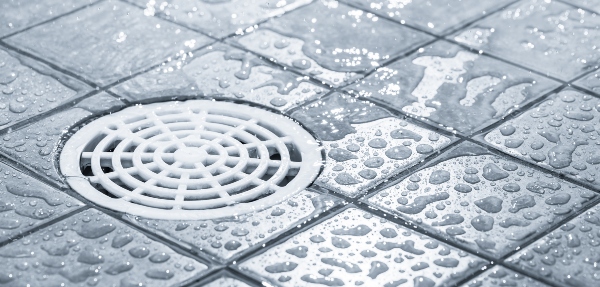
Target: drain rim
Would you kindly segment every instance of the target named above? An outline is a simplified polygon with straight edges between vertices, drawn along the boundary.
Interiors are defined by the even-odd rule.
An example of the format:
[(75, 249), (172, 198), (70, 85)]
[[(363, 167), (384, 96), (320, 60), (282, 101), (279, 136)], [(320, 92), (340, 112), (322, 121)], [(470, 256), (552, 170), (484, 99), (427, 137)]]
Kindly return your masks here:
[[(310, 133), (292, 119), (286, 116), (255, 107), (223, 101), (197, 100), (154, 103), (128, 107), (120, 111), (100, 117), (83, 126), (66, 141), (59, 156), (59, 170), (73, 190), (95, 204), (109, 209), (147, 218), (173, 220), (203, 220), (234, 216), (262, 210), (282, 202), (310, 186), (319, 174), (323, 165), (322, 148)], [(163, 209), (131, 202), (125, 200), (120, 197), (112, 198), (106, 195), (94, 187), (89, 177), (82, 174), (81, 169), (82, 150), (89, 144), (90, 139), (101, 134), (97, 127), (107, 127), (116, 121), (145, 114), (151, 111), (175, 109), (184, 111), (191, 108), (216, 112), (223, 111), (233, 117), (240, 115), (239, 119), (250, 114), (252, 119), (259, 119), (259, 124), (263, 123), (262, 127), (269, 130), (286, 131), (285, 136), (291, 137), (294, 146), (302, 156), (297, 175), (281, 189), (266, 196), (250, 202), (240, 202), (222, 207), (206, 209)], [(266, 194), (262, 192), (258, 197)]]

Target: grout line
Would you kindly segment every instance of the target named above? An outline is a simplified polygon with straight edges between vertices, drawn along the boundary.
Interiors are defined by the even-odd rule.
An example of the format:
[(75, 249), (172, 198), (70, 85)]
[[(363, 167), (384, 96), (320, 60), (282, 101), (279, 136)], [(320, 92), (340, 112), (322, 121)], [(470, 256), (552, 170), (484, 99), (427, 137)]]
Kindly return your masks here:
[(0, 242), (0, 248), (22, 239), (30, 235), (48, 227), (54, 224), (64, 220), (78, 213), (89, 209), (90, 207), (86, 205), (83, 205), (67, 212), (48, 221), (37, 225), (31, 229), (4, 240)]
[(94, 0), (94, 2), (88, 4), (83, 6), (56, 16), (49, 19), (27, 27), (20, 30), (4, 36), (0, 37), (0, 41), (1, 41), (8, 38), (27, 31), (37, 27), (57, 20), (60, 18), (74, 14), (80, 11), (85, 9), (96, 5), (104, 1), (105, 0)]

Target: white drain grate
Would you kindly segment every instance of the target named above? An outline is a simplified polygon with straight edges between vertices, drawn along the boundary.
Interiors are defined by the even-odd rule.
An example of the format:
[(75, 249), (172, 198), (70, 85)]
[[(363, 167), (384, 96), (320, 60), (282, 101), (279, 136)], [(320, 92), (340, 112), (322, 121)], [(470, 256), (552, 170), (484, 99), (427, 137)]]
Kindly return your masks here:
[(239, 104), (201, 100), (161, 103), (131, 107), (95, 120), (81, 128), (65, 144), (60, 156), (61, 171), (73, 189), (96, 204), (115, 210), (150, 218), (169, 219), (207, 219), (246, 213), (276, 204), (308, 186), (318, 175), (322, 163), (321, 148), (311, 135), (289, 118), (260, 109)]

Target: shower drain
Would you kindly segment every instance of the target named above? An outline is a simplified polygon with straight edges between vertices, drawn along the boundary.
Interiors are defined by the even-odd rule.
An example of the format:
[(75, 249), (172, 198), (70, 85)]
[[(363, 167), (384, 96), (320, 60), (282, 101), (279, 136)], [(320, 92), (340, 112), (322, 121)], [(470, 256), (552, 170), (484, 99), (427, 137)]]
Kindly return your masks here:
[(60, 155), (60, 169), (73, 189), (89, 200), (103, 207), (144, 217), (162, 219), (208, 219), (241, 214), (266, 208), (280, 202), (307, 187), (318, 175), (322, 162), (321, 149), (313, 137), (299, 125), (290, 119), (261, 109), (235, 103), (198, 100), (182, 102), (169, 102), (130, 107), (123, 110), (97, 119), (84, 126), (66, 142)]

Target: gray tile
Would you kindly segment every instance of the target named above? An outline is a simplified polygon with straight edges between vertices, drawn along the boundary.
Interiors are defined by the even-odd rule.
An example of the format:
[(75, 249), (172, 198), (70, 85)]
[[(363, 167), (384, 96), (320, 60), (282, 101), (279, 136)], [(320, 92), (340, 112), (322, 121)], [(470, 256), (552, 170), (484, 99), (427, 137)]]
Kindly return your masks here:
[(92, 90), (88, 86), (78, 81), (63, 75), (46, 66), (14, 52), (0, 48), (0, 129), (8, 127), (14, 124), (59, 106), (59, 105), (83, 95)]
[(299, 224), (314, 217), (318, 217), (320, 213), (340, 203), (339, 199), (309, 191), (303, 191), (284, 202), (253, 213), (239, 215), (234, 217), (227, 217), (210, 220), (158, 220), (141, 218), (129, 215), (124, 215), (127, 219), (136, 224), (153, 232), (162, 234), (177, 244), (181, 245), (185, 248), (203, 252), (212, 258), (223, 262), (237, 257), (247, 251), (259, 247), (276, 236), (293, 228)]
[(468, 248), (499, 258), (518, 247), (536, 234), (547, 230), (564, 218), (576, 212), (587, 202), (596, 197), (594, 192), (555, 178), (546, 174), (491, 153), (476, 145), (463, 143), (444, 154), (426, 167), (414, 173), (409, 177), (379, 192), (367, 200), (369, 204), (395, 215)]
[[(250, 31), (244, 36), (235, 38), (233, 42), (262, 55), (274, 61), (284, 64), (306, 75), (311, 75), (320, 80), (331, 85), (338, 86), (356, 78), (362, 73), (372, 70), (388, 60), (433, 38), (361, 10), (354, 9), (336, 1), (320, 1), (298, 9), (279, 18), (273, 19), (262, 25), (256, 30)], [(360, 33), (360, 31), (369, 31), (369, 33)]]
[(31, 26), (46, 21), (97, 1), (95, 0), (51, 0), (41, 1), (19, 0), (8, 0), (0, 2), (0, 19), (3, 19), (0, 23), (0, 37), (14, 33)]
[(45, 223), (67, 213), (75, 210), (83, 205), (83, 204), (62, 192), (40, 182), (27, 175), (4, 164), (0, 163), (0, 200), (0, 243), (17, 235), (22, 234), (41, 224)]
[(85, 211), (1, 248), (0, 252), (2, 272), (0, 276), (1, 283), (19, 286), (164, 286), (186, 281), (207, 269), (206, 265), (181, 255), (164, 245), (155, 241), (94, 209)]
[(488, 1), (470, 0), (455, 1), (451, 0), (410, 1), (385, 0), (343, 0), (343, 2), (347, 2), (369, 11), (392, 18), (403, 24), (407, 24), (432, 33), (439, 34), (446, 33), (459, 27), (469, 22), (484, 16), (513, 1), (513, 0)]
[(245, 283), (234, 278), (228, 277), (222, 277), (201, 286), (208, 287), (251, 287), (251, 286)]
[(547, 287), (549, 286), (533, 279), (514, 272), (509, 269), (499, 266), (497, 266), (471, 280), (467, 283), (460, 286), (467, 287), (503, 287), (507, 286), (516, 287)]
[(292, 114), (292, 118), (300, 121), (320, 139), (327, 155), (324, 168), (316, 182), (317, 184), (331, 189), (351, 197), (355, 197), (363, 193), (392, 176), (421, 161), (428, 156), (450, 144), (452, 138), (434, 132), (393, 116), (386, 110), (365, 101), (358, 101), (353, 97), (336, 93), (324, 99), (306, 106)]
[(503, 124), (482, 137), (484, 141), (507, 153), (543, 167), (563, 174), (584, 183), (600, 187), (600, 157), (598, 135), (600, 128), (597, 122), (600, 117), (600, 99), (571, 90), (565, 90), (551, 96), (541, 103), (527, 111), (518, 117)]
[(234, 33), (241, 34), (245, 29), (269, 18), (282, 15), (281, 14), (307, 4), (312, 0), (281, 1), (255, 0), (208, 1), (190, 0), (172, 0), (168, 2), (141, 0), (126, 0), (145, 8), (145, 15), (156, 15), (183, 25), (187, 27), (201, 31), (209, 35), (220, 38)]
[(106, 85), (156, 64), (209, 43), (211, 40), (207, 37), (166, 21), (151, 17), (144, 16), (144, 10), (118, 1), (106, 1), (101, 3), (8, 38), (6, 42), (51, 62), (63, 68), (79, 75), (101, 86)]
[(588, 9), (597, 13), (600, 13), (600, 0), (564, 0), (564, 2), (567, 2), (579, 7), (586, 9)]
[(558, 83), (491, 58), (473, 53), (446, 42), (438, 42), (434, 44), (420, 49), (417, 53), (379, 69), (367, 78), (347, 88), (351, 93), (365, 97), (372, 97), (381, 100), (406, 113), (430, 120), (442, 126), (466, 133), (471, 133), (499, 120), (516, 107), (520, 106), (540, 96), (558, 86)]
[(598, 268), (600, 261), (600, 246), (599, 242), (600, 234), (600, 207), (596, 206), (575, 218), (534, 243), (523, 249), (506, 261), (523, 270), (544, 278), (563, 286), (598, 286), (599, 275)]
[(301, 233), (296, 235), (239, 265), (241, 270), (250, 274), (258, 276), (269, 283), (279, 286), (318, 286), (322, 284), (330, 286), (354, 285), (375, 286), (397, 286), (406, 283), (416, 286), (451, 286), (487, 263), (483, 260), (464, 252), (457, 250), (435, 240), (415, 233), (408, 229), (354, 208), (350, 208)]
[(57, 150), (60, 146), (60, 140), (73, 126), (78, 124), (85, 119), (90, 117), (96, 114), (105, 112), (123, 105), (124, 104), (115, 98), (105, 93), (100, 93), (82, 101), (72, 108), (63, 111), (52, 115), (15, 130), (11, 130), (0, 139), (0, 153), (5, 155), (30, 168), (40, 175), (56, 181), (61, 185), (65, 185), (57, 169)]
[(600, 70), (597, 70), (582, 78), (575, 82), (574, 84), (594, 92), (598, 94), (600, 94)]
[(489, 53), (557, 78), (567, 81), (593, 68), (600, 60), (600, 16), (578, 9), (556, 1), (526, 0), (518, 3), (473, 25), (450, 38), (484, 52)]
[(303, 77), (293, 73), (276, 69), (267, 62), (251, 54), (225, 45), (217, 44), (192, 54), (187, 54), (183, 57), (176, 59), (165, 65), (127, 81), (115, 87), (112, 91), (128, 100), (141, 101), (162, 98), (167, 98), (220, 97), (250, 101), (281, 110), (286, 110), (323, 94), (327, 91), (308, 82), (308, 77)]

